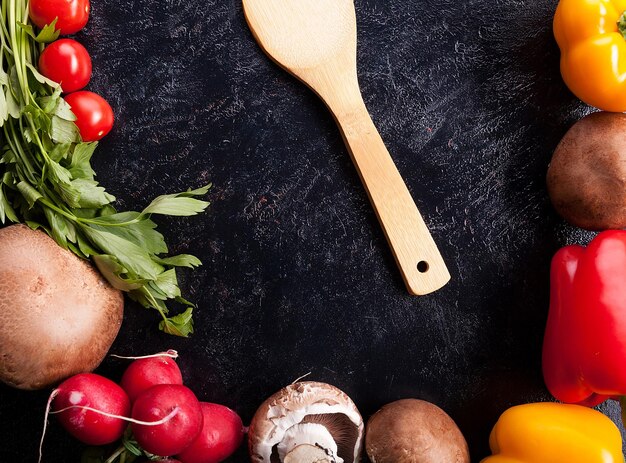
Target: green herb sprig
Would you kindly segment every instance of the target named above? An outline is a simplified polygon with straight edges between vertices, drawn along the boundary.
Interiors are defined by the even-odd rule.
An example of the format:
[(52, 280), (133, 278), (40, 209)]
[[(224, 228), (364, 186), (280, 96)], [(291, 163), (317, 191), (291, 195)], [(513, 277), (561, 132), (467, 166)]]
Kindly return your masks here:
[[(197, 267), (201, 261), (190, 255), (163, 256), (169, 251), (163, 237), (150, 217), (155, 214), (174, 216), (190, 216), (203, 212), (209, 203), (195, 198), (206, 194), (211, 185), (181, 193), (159, 196), (140, 212), (118, 212), (113, 206), (114, 198), (96, 180), (90, 161), (97, 144), (82, 142), (71, 109), (61, 96), (61, 86), (39, 74), (35, 64), (45, 44), (59, 37), (53, 23), (36, 34), (29, 22), (27, 0), (1, 0), (0, 103), (0, 222), (24, 222), (34, 229), (43, 229), (61, 246), (86, 259), (90, 258), (109, 282), (145, 307), (156, 309), (161, 315), (160, 329), (173, 335), (186, 336), (193, 332), (193, 304), (182, 297), (177, 281), (176, 267)], [(183, 304), (185, 312), (169, 317), (166, 302), (171, 300)]]

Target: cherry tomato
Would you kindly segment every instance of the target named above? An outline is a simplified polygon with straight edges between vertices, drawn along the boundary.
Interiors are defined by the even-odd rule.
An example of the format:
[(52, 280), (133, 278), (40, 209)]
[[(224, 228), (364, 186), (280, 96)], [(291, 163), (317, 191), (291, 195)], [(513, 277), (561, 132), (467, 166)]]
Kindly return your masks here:
[(77, 119), (75, 122), (79, 129), (83, 141), (96, 141), (107, 135), (112, 128), (114, 120), (112, 108), (104, 98), (90, 91), (78, 91), (67, 95), (64, 97), (66, 101), (70, 106)]
[(72, 39), (60, 39), (46, 46), (39, 59), (39, 71), (45, 76), (56, 82), (60, 83), (63, 91), (67, 93), (79, 90), (86, 86), (91, 77), (92, 69), (91, 59), (86, 49), (78, 42)]
[(32, 21), (35, 25), (41, 28), (50, 23), (56, 18), (58, 18), (55, 28), (60, 30), (62, 36), (75, 33), (82, 29), (86, 24), (88, 20), (90, 11), (90, 4), (89, 0), (31, 0), (29, 14)]

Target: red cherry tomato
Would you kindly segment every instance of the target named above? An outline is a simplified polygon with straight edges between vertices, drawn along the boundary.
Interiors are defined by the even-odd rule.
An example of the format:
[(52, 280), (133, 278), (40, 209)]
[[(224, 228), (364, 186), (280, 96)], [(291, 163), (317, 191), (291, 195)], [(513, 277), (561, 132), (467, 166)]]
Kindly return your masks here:
[(90, 11), (90, 4), (89, 0), (31, 0), (29, 14), (32, 21), (35, 25), (41, 28), (50, 23), (57, 17), (56, 29), (60, 30), (62, 35), (66, 35), (75, 33), (82, 29), (86, 24), (88, 20)]
[(83, 141), (96, 141), (107, 135), (112, 128), (114, 121), (114, 115), (111, 107), (105, 99), (95, 93), (88, 91), (78, 91), (64, 96), (65, 100), (70, 106), (77, 119), (75, 122), (80, 132)]
[(91, 59), (86, 49), (78, 42), (72, 39), (60, 39), (46, 46), (39, 59), (39, 69), (42, 74), (52, 80), (61, 84), (63, 91), (67, 93), (79, 90), (86, 86), (91, 77), (92, 69)]

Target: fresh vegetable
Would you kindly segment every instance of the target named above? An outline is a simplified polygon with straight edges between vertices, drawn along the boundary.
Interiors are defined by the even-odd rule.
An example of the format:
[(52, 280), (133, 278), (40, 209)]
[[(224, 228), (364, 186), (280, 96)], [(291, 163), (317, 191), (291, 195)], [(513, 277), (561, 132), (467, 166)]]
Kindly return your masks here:
[[(69, 106), (61, 96), (61, 87), (40, 74), (35, 67), (39, 57), (40, 41), (52, 41), (56, 35), (47, 28), (35, 38), (31, 27), (18, 25), (28, 21), (27, 0), (7, 0), (2, 2), (0, 13), (3, 26), (0, 30), (2, 49), (0, 56), (0, 144), (3, 148), (0, 157), (0, 223), (25, 221), (32, 227), (42, 228), (63, 247), (71, 250), (81, 257), (93, 259), (98, 268), (113, 286), (124, 291), (143, 306), (155, 308), (163, 318), (159, 328), (171, 334), (186, 336), (193, 331), (192, 310), (193, 304), (182, 298), (175, 271), (176, 267), (196, 267), (201, 261), (190, 255), (164, 257), (168, 250), (163, 236), (155, 230), (156, 225), (150, 217), (155, 214), (189, 216), (203, 211), (209, 203), (193, 198), (207, 194), (208, 186), (178, 194), (159, 196), (141, 212), (117, 212), (113, 206), (114, 197), (98, 184), (90, 163), (96, 144), (82, 142)], [(169, 318), (166, 303), (174, 299), (188, 308), (183, 313)]]
[(35, 25), (42, 29), (56, 20), (55, 27), (59, 30), (62, 35), (74, 34), (83, 28), (88, 22), (90, 11), (90, 4), (89, 0), (30, 0), (30, 9), (29, 14), (32, 21)]
[(114, 123), (114, 116), (112, 108), (104, 98), (92, 92), (83, 90), (65, 95), (65, 100), (70, 107), (72, 112), (76, 117), (75, 123), (79, 130), (81, 138), (85, 142), (97, 141), (101, 139), (110, 132)]
[(621, 434), (613, 422), (601, 413), (595, 410), (581, 406), (555, 403), (533, 403), (512, 407), (503, 413), (492, 430), (489, 441), (493, 455), (482, 460), (483, 463), (623, 463)]
[(102, 376), (91, 373), (84, 373), (72, 377), (63, 382), (53, 393), (53, 410), (57, 411), (62, 410), (57, 415), (58, 420), (65, 429), (76, 438), (87, 445), (102, 445), (111, 443), (121, 438), (127, 425), (125, 421), (118, 418), (109, 417), (95, 411), (76, 408), (63, 409), (75, 406), (89, 407), (109, 414), (121, 416), (128, 416), (130, 412), (130, 402), (127, 395), (121, 387), (112, 381)]
[(183, 384), (182, 374), (173, 357), (165, 353), (162, 355), (151, 356), (144, 358), (140, 358), (131, 363), (125, 371), (121, 379), (120, 385), (126, 391), (132, 403), (142, 393), (151, 387), (158, 384)]
[(269, 462), (284, 463), (294, 462), (309, 463), (318, 460), (302, 460), (301, 449), (305, 453), (316, 458), (317, 450), (322, 449), (328, 460), (346, 463), (355, 463), (360, 461), (364, 429), (363, 420), (355, 404), (344, 392), (333, 386), (325, 383), (304, 381), (294, 383), (281, 389), (263, 402), (256, 412), (250, 424), (248, 435), (249, 452), (252, 463), (265, 463)]
[(156, 421), (176, 410), (176, 414), (169, 420), (158, 426), (148, 426), (132, 423), (132, 431), (139, 445), (146, 451), (152, 454), (163, 456), (177, 455), (190, 445), (201, 432), (203, 425), (203, 414), (198, 400), (192, 391), (185, 386), (173, 384), (160, 384), (152, 387), (141, 394), (135, 401), (132, 407), (132, 419), (146, 421)]
[(455, 423), (442, 409), (431, 403), (415, 399), (404, 399), (387, 404), (374, 414), (368, 421), (366, 431), (366, 450), (370, 460), (380, 463), (470, 463), (468, 446), (461, 432)]
[[(182, 381), (180, 371), (174, 361), (179, 356), (175, 350), (139, 357), (111, 356), (124, 359), (137, 359), (125, 370), (121, 384), (131, 391), (134, 387), (138, 397), (133, 405), (133, 418), (152, 416), (146, 423), (154, 428), (147, 429), (139, 423), (135, 423), (132, 429), (138, 437), (133, 436), (130, 429), (125, 434), (120, 447), (107, 459), (105, 463), (121, 463), (133, 461), (138, 456), (144, 455), (153, 459), (155, 453), (171, 454), (172, 448), (156, 448), (155, 445), (181, 445), (188, 428), (193, 420), (183, 413), (179, 417), (179, 412), (195, 407), (197, 401), (189, 389), (180, 385)], [(187, 443), (185, 447), (172, 462), (193, 463), (220, 462), (232, 454), (242, 442), (245, 429), (239, 416), (233, 410), (221, 405), (209, 403), (198, 403), (201, 421), (201, 430), (197, 436)], [(168, 413), (161, 421), (167, 426), (156, 428), (161, 425), (156, 417)], [(142, 412), (135, 414), (135, 406), (138, 402)], [(164, 458), (156, 461), (171, 462)], [(173, 385), (172, 380), (181, 382)], [(172, 433), (168, 427), (174, 427)], [(145, 449), (142, 444), (149, 445)]]
[(229, 457), (241, 445), (244, 434), (244, 428), (241, 419), (236, 412), (225, 406), (211, 403), (200, 402), (203, 415), (203, 428), (199, 435), (187, 448), (176, 456), (183, 463), (219, 463)]
[(566, 84), (573, 93), (584, 102), (606, 111), (617, 112), (626, 111), (626, 55), (626, 0), (560, 0), (556, 10), (553, 27), (555, 37), (561, 51), (561, 74)]
[(0, 347), (0, 380), (10, 385), (23, 389), (40, 389), (62, 380), (74, 374), (95, 369), (103, 359), (114, 340), (121, 326), (123, 314), (123, 298), (121, 293), (110, 286), (88, 262), (63, 249), (41, 231), (34, 231), (24, 225), (13, 225), (0, 229)]
[(626, 396), (626, 342), (626, 299), (624, 289), (626, 278), (626, 230), (602, 232), (596, 236), (586, 248), (576, 245), (564, 247), (558, 251), (552, 259), (550, 307), (543, 345), (543, 374), (547, 387), (554, 397), (562, 402), (583, 404), (593, 406), (613, 396)]
[[(190, 405), (189, 398), (183, 398), (183, 402), (187, 401), (186, 405), (170, 407), (167, 402), (173, 399), (166, 394), (143, 404), (157, 408), (148, 412), (154, 414), (159, 412), (159, 407), (169, 407), (168, 411), (162, 417), (144, 421), (128, 416), (131, 406), (128, 396), (120, 386), (101, 376), (94, 374), (79, 374), (68, 379), (57, 389), (53, 391), (48, 402), (47, 411), (54, 399), (54, 410), (49, 413), (59, 415), (61, 422), (66, 429), (82, 442), (93, 445), (101, 445), (111, 443), (121, 438), (121, 445), (106, 459), (106, 463), (117, 462), (121, 463), (130, 462), (143, 455), (153, 460), (159, 457), (142, 449), (132, 434), (131, 428), (125, 424), (129, 422), (144, 429), (151, 427), (155, 428), (155, 439), (160, 438), (164, 432), (161, 426), (172, 425), (171, 421), (178, 418), (173, 424), (177, 427), (182, 425), (182, 433), (189, 429), (189, 415)], [(104, 458), (104, 454), (96, 448), (92, 447), (84, 453), (83, 458), (89, 461)], [(43, 459), (42, 447), (44, 439), (42, 435), (39, 462)], [(175, 396), (180, 390), (168, 393)], [(155, 442), (149, 441), (151, 446), (157, 446)], [(158, 461), (170, 461), (164, 457)], [(185, 439), (175, 435), (174, 439)], [(167, 440), (171, 445), (172, 439)], [(46, 430), (45, 424), (43, 436)]]
[[(86, 49), (78, 42), (72, 39), (61, 39), (53, 42), (45, 47), (39, 58), (39, 71), (46, 77), (60, 84), (63, 92), (67, 93), (76, 91), (81, 89), (87, 85), (91, 77), (92, 71), (92, 65), (90, 56)], [(91, 140), (84, 139), (86, 142)]]
[(549, 195), (554, 206), (558, 213), (569, 222), (579, 227), (591, 230), (619, 229), (626, 228), (626, 148), (623, 143), (626, 130), (626, 114), (598, 112), (586, 116), (571, 127), (555, 150), (547, 174), (547, 183)]

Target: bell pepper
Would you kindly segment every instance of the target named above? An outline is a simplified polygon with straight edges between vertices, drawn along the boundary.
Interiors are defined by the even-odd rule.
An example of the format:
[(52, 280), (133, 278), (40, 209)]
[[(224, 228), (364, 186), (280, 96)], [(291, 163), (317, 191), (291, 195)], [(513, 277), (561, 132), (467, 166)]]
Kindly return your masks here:
[(544, 339), (542, 368), (546, 386), (556, 399), (563, 402), (594, 406), (607, 399), (626, 396), (626, 230), (612, 230), (599, 233), (586, 248), (578, 245), (568, 246), (559, 250), (552, 259), (550, 305)]
[(621, 434), (618, 428), (608, 417), (593, 409), (581, 406), (556, 403), (533, 403), (513, 407), (505, 411), (499, 418), (490, 435), (489, 442), (493, 455), (483, 459), (481, 463), (623, 463)]
[(626, 0), (561, 0), (557, 7), (553, 24), (554, 35), (561, 51), (560, 67), (562, 76), (569, 89), (580, 99), (588, 104), (607, 111), (618, 112), (626, 111), (626, 15)]

